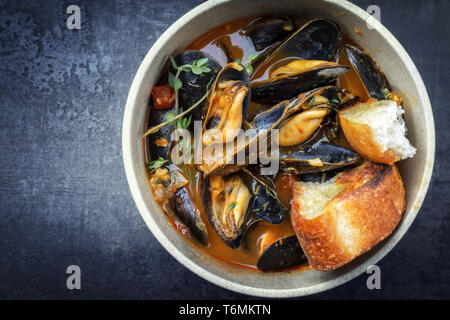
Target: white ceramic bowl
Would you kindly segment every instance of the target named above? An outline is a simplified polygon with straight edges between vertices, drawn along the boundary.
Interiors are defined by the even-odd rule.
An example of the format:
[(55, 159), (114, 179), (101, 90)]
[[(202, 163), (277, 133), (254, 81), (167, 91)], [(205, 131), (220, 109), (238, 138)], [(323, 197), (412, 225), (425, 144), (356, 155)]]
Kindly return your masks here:
[[(426, 194), (433, 168), (435, 145), (435, 133), (432, 111), (426, 89), (414, 64), (404, 49), (388, 30), (377, 21), (373, 21), (371, 29), (366, 20), (372, 19), (365, 11), (347, 1), (331, 0), (255, 0), (251, 1), (233, 0), (217, 0), (206, 2), (192, 10), (175, 22), (158, 40), (150, 50), (141, 64), (130, 89), (126, 106), (123, 123), (123, 158), (127, 177), (134, 200), (145, 222), (154, 235), (172, 256), (189, 269), (203, 278), (219, 286), (238, 292), (251, 295), (267, 297), (288, 297), (308, 295), (330, 289), (346, 282), (365, 272), (368, 266), (375, 264), (387, 254), (404, 235), (417, 215)], [(146, 177), (142, 141), (142, 135), (151, 88), (157, 80), (167, 60), (168, 55), (182, 49), (201, 34), (218, 25), (241, 17), (271, 13), (275, 12), (291, 14), (309, 18), (328, 18), (335, 21), (342, 27), (344, 34), (369, 51), (381, 66), (394, 90), (404, 95), (404, 104), (409, 138), (418, 151), (414, 158), (400, 163), (400, 168), (406, 190), (406, 211), (400, 224), (390, 237), (367, 253), (337, 271), (323, 272), (314, 271), (270, 273), (261, 273), (244, 270), (224, 264), (194, 248), (172, 227), (154, 200)], [(362, 36), (355, 33), (355, 28), (361, 29)]]

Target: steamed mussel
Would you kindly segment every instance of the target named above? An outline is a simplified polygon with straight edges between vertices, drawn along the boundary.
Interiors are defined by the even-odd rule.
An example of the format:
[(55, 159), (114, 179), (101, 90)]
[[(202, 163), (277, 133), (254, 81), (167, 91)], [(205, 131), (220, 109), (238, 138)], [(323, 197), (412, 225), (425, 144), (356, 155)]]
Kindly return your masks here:
[[(169, 60), (168, 77), (162, 76), (162, 83), (175, 75), (181, 83), (176, 90), (176, 103), (164, 109), (157, 108), (150, 102), (148, 127), (164, 124), (145, 138), (152, 163), (150, 177), (155, 197), (165, 211), (173, 213), (177, 225), (182, 224), (201, 249), (226, 261), (264, 271), (275, 271), (304, 264), (306, 259), (291, 223), (292, 186), (301, 181), (320, 183), (327, 181), (346, 168), (355, 166), (362, 161), (360, 156), (349, 144), (341, 130), (339, 112), (362, 101), (368, 97), (380, 100), (395, 96), (384, 74), (370, 55), (343, 37), (340, 27), (332, 21), (325, 19), (316, 19), (307, 22), (287, 15), (269, 15), (236, 20), (240, 25), (225, 25), (202, 37)], [(201, 154), (200, 162), (176, 164), (170, 153), (175, 147), (186, 143)], [(174, 131), (180, 127), (195, 135), (193, 140), (172, 140)], [(193, 66), (200, 61), (205, 71), (199, 73)], [(275, 171), (267, 170), (276, 162)], [(191, 116), (193, 121), (182, 121)]]
[(319, 19), (311, 21), (294, 33), (258, 65), (255, 71), (257, 74), (259, 69), (265, 69), (269, 66), (271, 67), (268, 79), (264, 80), (257, 80), (252, 83), (252, 94), (255, 101), (266, 103), (275, 103), (295, 97), (298, 93), (308, 91), (315, 88), (332, 84), (341, 75), (348, 71), (348, 67), (329, 61), (335, 54), (342, 36), (340, 29), (336, 24), (328, 20)]
[(208, 218), (217, 233), (224, 243), (230, 247), (235, 248), (239, 246), (244, 224), (245, 217), (248, 209), (251, 197), (249, 190), (239, 175), (234, 174), (224, 178), (218, 175), (212, 176), (205, 180), (204, 191), (204, 202)]

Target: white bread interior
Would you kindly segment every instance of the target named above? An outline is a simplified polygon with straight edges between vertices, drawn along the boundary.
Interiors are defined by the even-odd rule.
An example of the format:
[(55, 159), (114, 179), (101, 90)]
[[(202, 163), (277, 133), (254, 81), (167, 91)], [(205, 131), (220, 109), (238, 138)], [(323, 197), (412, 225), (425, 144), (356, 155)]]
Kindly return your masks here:
[[(397, 105), (395, 101), (387, 100), (378, 101), (373, 98), (365, 103), (361, 103), (340, 112), (341, 123), (346, 137), (354, 148), (369, 160), (388, 164), (414, 156), (416, 152), (416, 148), (414, 148), (406, 137), (407, 129), (404, 121), (402, 117), (404, 111), (402, 107)], [(368, 134), (361, 130), (366, 126), (370, 127), (371, 134)], [(366, 139), (374, 139), (373, 143), (367, 143)], [(387, 153), (393, 153), (393, 157), (386, 157)], [(342, 122), (342, 118), (347, 121)], [(366, 137), (361, 137), (364, 133)], [(392, 158), (392, 160), (387, 159)]]

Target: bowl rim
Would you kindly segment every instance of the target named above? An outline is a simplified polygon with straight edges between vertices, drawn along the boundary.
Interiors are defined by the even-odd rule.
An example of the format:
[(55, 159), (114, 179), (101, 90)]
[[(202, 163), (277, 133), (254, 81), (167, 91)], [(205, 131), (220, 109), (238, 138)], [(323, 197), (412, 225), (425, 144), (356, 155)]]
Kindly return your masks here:
[[(435, 128), (431, 105), (424, 83), (414, 63), (406, 51), (396, 38), (376, 19), (371, 19), (372, 25), (392, 48), (403, 62), (414, 81), (420, 95), (424, 114), (425, 127), (427, 134), (424, 174), (419, 185), (416, 198), (411, 200), (414, 204), (407, 218), (402, 221), (402, 230), (383, 245), (383, 249), (378, 251), (365, 262), (346, 273), (330, 281), (300, 288), (286, 289), (270, 289), (258, 288), (240, 284), (223, 278), (203, 268), (191, 260), (171, 242), (158, 226), (146, 206), (144, 200), (143, 195), (138, 183), (137, 174), (132, 162), (132, 150), (130, 142), (132, 138), (132, 116), (137, 107), (136, 102), (140, 85), (145, 79), (145, 74), (152, 61), (156, 57), (161, 46), (181, 29), (184, 25), (192, 20), (197, 16), (215, 7), (234, 0), (215, 0), (202, 3), (182, 16), (165, 31), (152, 46), (141, 63), (130, 87), (123, 118), (122, 135), (122, 152), (125, 171), (131, 194), (138, 209), (147, 226), (162, 246), (180, 263), (200, 277), (221, 287), (238, 293), (261, 297), (281, 298), (292, 297), (299, 297), (322, 292), (341, 285), (361, 275), (368, 266), (378, 263), (403, 237), (415, 219), (427, 192), (430, 182), (434, 165), (435, 151)], [(322, 0), (323, 2), (333, 4), (367, 21), (371, 16), (364, 10), (346, 0)]]

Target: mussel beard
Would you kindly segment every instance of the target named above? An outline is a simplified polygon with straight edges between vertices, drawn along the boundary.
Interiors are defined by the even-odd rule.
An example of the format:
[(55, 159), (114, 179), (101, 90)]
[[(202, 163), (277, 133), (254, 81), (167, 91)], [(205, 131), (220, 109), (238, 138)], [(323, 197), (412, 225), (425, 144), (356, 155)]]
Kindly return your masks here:
[(224, 178), (218, 175), (209, 177), (209, 188), (207, 196), (209, 201), (208, 212), (208, 216), (214, 228), (222, 240), (229, 246), (233, 248), (239, 246), (239, 240), (243, 230), (243, 226), (248, 207), (251, 197), (249, 190), (242, 180), (238, 175), (234, 175)]
[(207, 116), (205, 128), (202, 137), (203, 144), (207, 146), (216, 143), (228, 143), (234, 140), (238, 135), (243, 123), (243, 104), (248, 92), (248, 88), (243, 81), (221, 81), (218, 85), (211, 99)]

